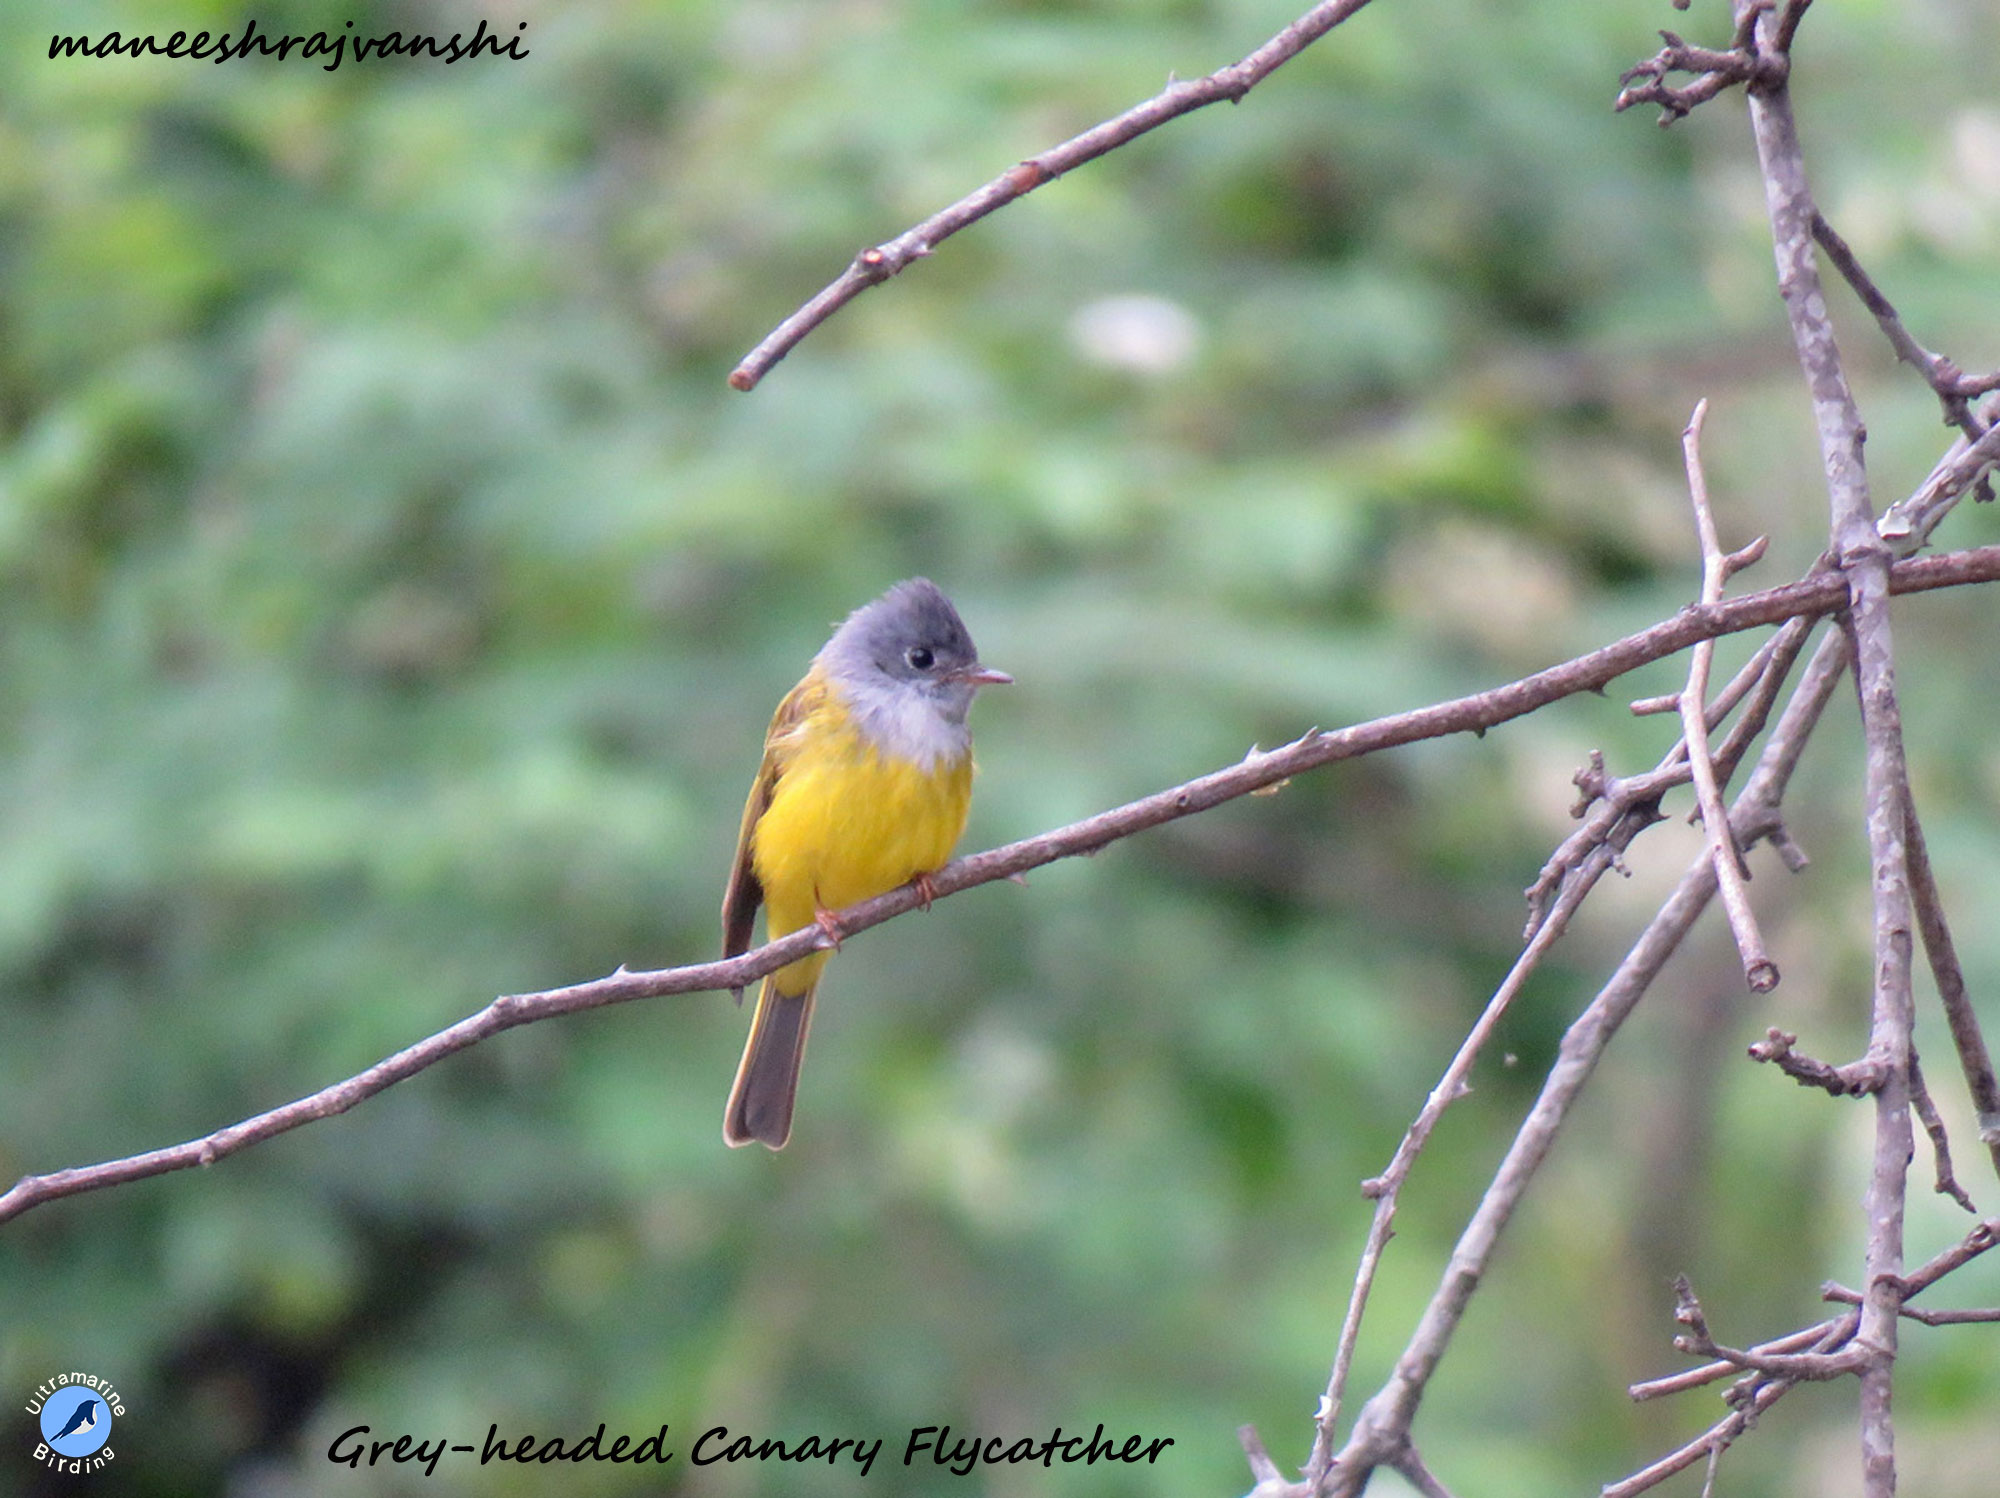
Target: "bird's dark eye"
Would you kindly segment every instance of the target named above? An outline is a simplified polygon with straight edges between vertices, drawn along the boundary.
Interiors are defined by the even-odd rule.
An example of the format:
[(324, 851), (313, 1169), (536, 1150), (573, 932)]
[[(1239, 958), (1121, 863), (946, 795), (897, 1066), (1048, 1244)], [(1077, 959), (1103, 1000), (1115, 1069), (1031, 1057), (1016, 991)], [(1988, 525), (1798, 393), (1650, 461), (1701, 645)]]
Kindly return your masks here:
[(920, 671), (930, 670), (934, 663), (934, 654), (928, 646), (917, 645), (909, 648), (906, 654), (906, 661), (914, 669)]

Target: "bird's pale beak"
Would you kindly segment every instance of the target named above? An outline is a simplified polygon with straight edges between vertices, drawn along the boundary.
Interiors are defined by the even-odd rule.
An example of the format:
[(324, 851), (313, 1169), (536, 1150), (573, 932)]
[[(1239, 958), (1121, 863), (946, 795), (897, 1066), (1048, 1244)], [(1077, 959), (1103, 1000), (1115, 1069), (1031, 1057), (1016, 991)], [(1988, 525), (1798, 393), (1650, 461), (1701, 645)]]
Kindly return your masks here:
[(976, 666), (955, 674), (959, 679), (974, 685), (994, 685), (1013, 684), (1014, 678), (1005, 672), (982, 666)]

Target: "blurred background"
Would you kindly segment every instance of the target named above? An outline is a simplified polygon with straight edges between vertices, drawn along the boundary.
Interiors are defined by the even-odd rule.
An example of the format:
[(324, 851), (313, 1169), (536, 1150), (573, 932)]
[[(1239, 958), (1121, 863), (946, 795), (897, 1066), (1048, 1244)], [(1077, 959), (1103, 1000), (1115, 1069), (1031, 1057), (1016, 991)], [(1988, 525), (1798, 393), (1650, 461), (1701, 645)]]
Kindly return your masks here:
[[(1665, 131), (1609, 103), (1662, 25), (1720, 44), (1720, 3), (1382, 0), (1235, 106), (1200, 112), (1011, 206), (844, 311), (747, 397), (723, 385), (738, 356), (866, 246), (1162, 85), (1234, 61), (1295, 16), (1298, 0), (602, 0), (258, 5), (262, 32), (527, 29), (525, 62), (47, 60), (51, 33), (239, 29), (245, 11), (217, 0), (15, 0), (0, 31), (0, 1180), (171, 1144), (328, 1084), (510, 992), (714, 956), (721, 885), (767, 715), (839, 616), (904, 575), (937, 578), (1016, 687), (981, 700), (973, 848), (1051, 828), (1298, 735), (1496, 684), (1666, 616), (1699, 586), (1677, 436), (1701, 395), (1723, 542), (1773, 537), (1744, 590), (1795, 576), (1826, 534), (1811, 421), (1784, 326), (1740, 97)], [(368, 1492), (1228, 1494), (1251, 1485), (1233, 1430), (1254, 1421), (1285, 1469), (1303, 1462), (1379, 1169), (1519, 944), (1523, 889), (1570, 825), (1571, 775), (1595, 746), (1619, 773), (1652, 766), (1675, 730), (1623, 704), (1679, 684), (1680, 659), (1496, 732), (1350, 763), (855, 939), (830, 971), (790, 1149), (726, 1151), (719, 1116), (747, 1018), (719, 994), (642, 1003), (505, 1034), (358, 1108), (217, 1165), (45, 1206), (0, 1229), (0, 1489), (70, 1492), (32, 1465), (27, 1393), (58, 1370), (98, 1371), (127, 1401), (103, 1493), (288, 1498)], [(1429, 1395), (1417, 1440), (1448, 1484), (1484, 1498), (1593, 1492), (1720, 1418), (1713, 1391), (1634, 1407), (1625, 1385), (1673, 1370), (1670, 1276), (1690, 1273), (1721, 1339), (1742, 1345), (1817, 1319), (1823, 1278), (1856, 1279), (1870, 1110), (1806, 1093), (1742, 1053), (1773, 1022), (1836, 1061), (1859, 1050), (1869, 966), (1852, 703), (1842, 695), (1791, 798), (1806, 874), (1752, 860), (1783, 987), (1752, 1002), (1714, 911), (1620, 1040), (1520, 1217)], [(1980, 0), (1816, 6), (1797, 48), (1796, 97), (1820, 201), (1926, 342), (1978, 370), (2000, 361), (1999, 14)], [(1386, 1374), (1571, 1018), (1698, 847), (1679, 815), (1644, 838), (1522, 1000), (1410, 1182), (1359, 1354), (1351, 1408)], [(1970, 590), (1899, 605), (1897, 645), (1915, 778), (1976, 996), (2000, 1028), (1994, 598)], [(1986, 1494), (2000, 1456), (2000, 1354), (1979, 1327), (1909, 1332), (1896, 1401), (1910, 1492)], [(672, 1466), (348, 1471), (324, 1458), (337, 1433), (578, 1436), (671, 1427)], [(1854, 1490), (1853, 1388), (1797, 1391), (1726, 1459), (1729, 1492), (1790, 1498)], [(1880, 502), (1907, 494), (1946, 444), (1934, 401), (1835, 289)], [(1040, 1437), (1098, 1424), (1176, 1442), (1154, 1468), (987, 1468), (961, 1481), (895, 1461), (909, 1427)], [(712, 1425), (762, 1437), (884, 1436), (874, 1470), (686, 1464), (686, 1446)], [(1926, 985), (1919, 1042), (1981, 1208), (1998, 1200)], [(1913, 1261), (1967, 1227), (1913, 1175)], [(1992, 1303), (2000, 1264), (1981, 1264), (1928, 1303)], [(1963, 507), (1941, 544), (2000, 540), (1993, 510)]]

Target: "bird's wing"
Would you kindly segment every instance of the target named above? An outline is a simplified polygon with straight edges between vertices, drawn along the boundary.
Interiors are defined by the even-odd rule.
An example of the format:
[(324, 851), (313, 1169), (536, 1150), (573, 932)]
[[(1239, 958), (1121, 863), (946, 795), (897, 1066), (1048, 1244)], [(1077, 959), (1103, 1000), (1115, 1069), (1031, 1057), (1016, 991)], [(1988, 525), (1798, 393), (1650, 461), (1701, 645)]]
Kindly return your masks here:
[(735, 956), (750, 948), (757, 909), (763, 900), (763, 891), (754, 868), (753, 848), (755, 828), (770, 804), (777, 786), (793, 754), (793, 731), (823, 699), (824, 686), (811, 674), (788, 693), (775, 712), (766, 737), (763, 758), (747, 798), (722, 908), (724, 959)]

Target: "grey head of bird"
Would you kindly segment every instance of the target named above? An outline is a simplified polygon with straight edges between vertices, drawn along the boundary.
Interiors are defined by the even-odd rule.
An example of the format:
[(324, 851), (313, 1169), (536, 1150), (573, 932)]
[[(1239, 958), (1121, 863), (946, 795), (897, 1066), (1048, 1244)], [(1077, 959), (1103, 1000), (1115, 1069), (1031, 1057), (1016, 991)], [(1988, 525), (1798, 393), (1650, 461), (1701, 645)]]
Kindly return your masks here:
[(968, 630), (948, 597), (928, 579), (916, 578), (896, 584), (881, 596), (851, 613), (818, 654), (817, 663), (872, 741), (895, 756), (929, 765), (961, 757), (970, 749), (966, 718), (979, 686), (1010, 683), (1012, 677), (982, 665)]

